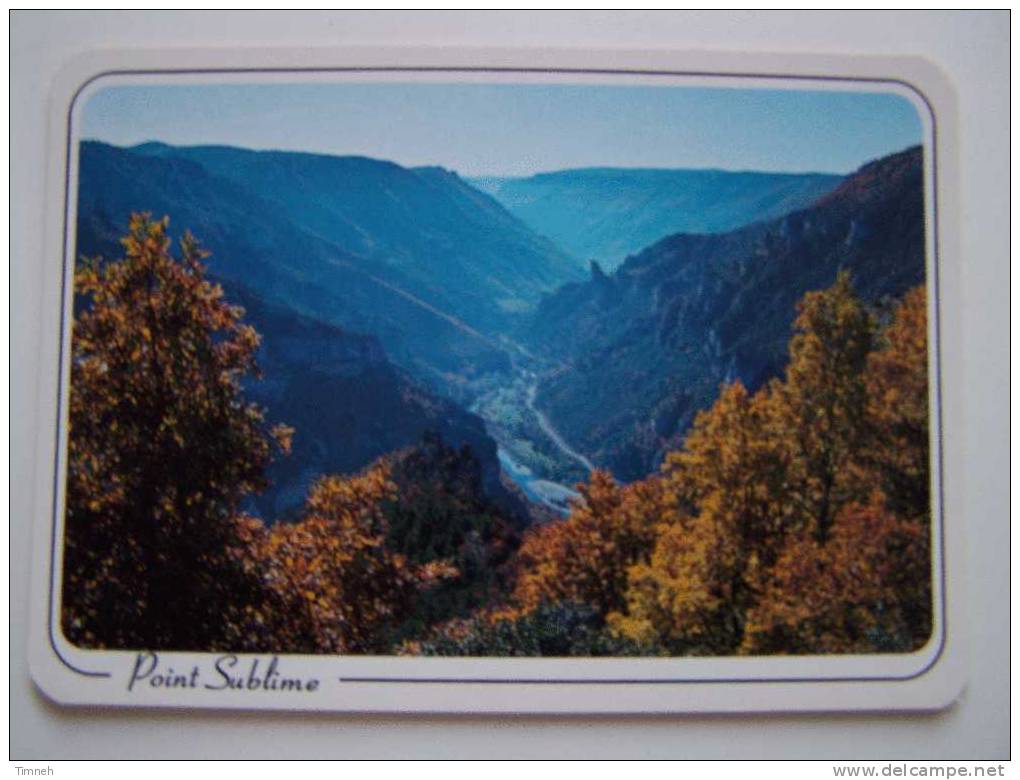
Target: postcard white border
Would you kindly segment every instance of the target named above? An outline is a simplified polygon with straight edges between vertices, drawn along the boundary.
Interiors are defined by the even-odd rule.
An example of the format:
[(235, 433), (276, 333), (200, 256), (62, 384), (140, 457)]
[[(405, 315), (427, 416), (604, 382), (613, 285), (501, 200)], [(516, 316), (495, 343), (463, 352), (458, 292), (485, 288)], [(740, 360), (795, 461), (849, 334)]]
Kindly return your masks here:
[[(959, 438), (960, 398), (956, 380), (938, 369), (959, 343), (956, 232), (955, 107), (951, 91), (938, 72), (921, 60), (647, 52), (590, 52), (534, 50), (348, 49), (337, 51), (133, 51), (89, 55), (69, 65), (57, 80), (51, 99), (47, 177), (46, 257), (54, 272), (46, 274), (41, 316), (40, 397), (36, 462), (36, 508), (31, 611), (30, 664), (35, 681), (52, 698), (62, 703), (294, 710), (456, 712), (739, 712), (778, 710), (852, 710), (935, 709), (949, 704), (963, 684), (961, 543), (960, 486), (945, 475), (954, 473), (951, 443)], [(59, 635), (58, 607), (66, 427), (52, 415), (56, 403), (66, 415), (70, 292), (77, 158), (76, 116), (88, 95), (105, 85), (130, 82), (263, 81), (322, 79), (607, 83), (748, 86), (892, 92), (908, 98), (918, 111), (924, 129), (928, 264), (930, 349), (933, 428), (933, 561), (936, 621), (932, 641), (917, 653), (842, 657), (812, 656), (752, 658), (590, 659), (487, 659), (279, 656), (286, 674), (322, 681), (314, 693), (280, 695), (263, 692), (126, 688), (136, 653), (80, 650)], [(179, 670), (197, 664), (210, 670), (218, 654), (160, 653), (161, 663)]]

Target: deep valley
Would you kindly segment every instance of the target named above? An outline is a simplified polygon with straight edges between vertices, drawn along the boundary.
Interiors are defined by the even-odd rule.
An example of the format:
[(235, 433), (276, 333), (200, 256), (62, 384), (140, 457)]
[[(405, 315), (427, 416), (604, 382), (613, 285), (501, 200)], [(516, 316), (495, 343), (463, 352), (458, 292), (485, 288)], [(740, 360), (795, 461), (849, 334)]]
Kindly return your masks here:
[[(921, 155), (917, 148), (867, 165), (849, 178), (684, 172), (614, 174), (607, 170), (478, 183), (495, 198), (439, 167), (408, 169), (383, 161), (213, 147), (174, 147), (156, 143), (125, 149), (86, 141), (81, 148), (77, 254), (113, 256), (131, 210), (171, 215), (173, 229), (190, 229), (212, 252), (208, 268), (263, 338), (259, 356), (264, 377), (248, 387), (270, 416), (297, 428), (292, 456), (273, 466), (270, 486), (253, 509), (271, 521), (295, 513), (308, 486), (322, 473), (354, 473), (389, 452), (415, 445), (432, 432), (454, 447), (468, 446), (479, 462), (485, 491), (498, 502), (530, 502), (532, 522), (562, 515), (594, 467), (606, 469), (625, 482), (655, 471), (665, 452), (680, 445), (697, 412), (711, 405), (721, 383), (739, 378), (752, 390), (781, 371), (796, 302), (804, 292), (831, 284), (838, 270), (849, 268), (864, 299), (880, 306), (924, 279)], [(642, 222), (624, 230), (605, 199), (610, 191), (637, 203), (626, 212)], [(590, 215), (606, 212), (596, 230), (579, 218), (585, 187), (595, 189)], [(621, 238), (594, 248), (600, 230)]]

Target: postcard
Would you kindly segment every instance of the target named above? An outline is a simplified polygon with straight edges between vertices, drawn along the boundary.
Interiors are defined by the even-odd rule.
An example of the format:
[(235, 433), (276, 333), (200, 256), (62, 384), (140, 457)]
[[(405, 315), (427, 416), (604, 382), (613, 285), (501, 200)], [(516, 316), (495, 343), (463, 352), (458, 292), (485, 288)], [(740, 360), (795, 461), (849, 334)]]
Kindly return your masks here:
[(111, 53), (77, 62), (54, 88), (50, 219), (46, 223), (52, 266), (43, 337), (31, 663), (37, 685), (66, 704), (385, 712), (700, 712), (933, 709), (950, 705), (963, 687), (959, 486), (952, 478), (958, 395), (953, 383), (955, 228), (952, 95), (936, 72), (920, 61), (505, 51), (354, 50), (342, 52), (195, 52), (186, 65), (164, 52)]

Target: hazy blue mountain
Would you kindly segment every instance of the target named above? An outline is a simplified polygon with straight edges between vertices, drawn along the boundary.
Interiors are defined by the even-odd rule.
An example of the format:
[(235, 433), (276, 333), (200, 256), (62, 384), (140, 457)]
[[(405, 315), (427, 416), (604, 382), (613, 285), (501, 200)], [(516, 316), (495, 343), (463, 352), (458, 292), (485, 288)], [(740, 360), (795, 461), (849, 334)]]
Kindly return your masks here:
[(558, 360), (563, 368), (540, 383), (537, 401), (573, 445), (626, 480), (642, 476), (656, 466), (664, 451), (678, 447), (696, 412), (714, 402), (720, 383), (739, 378), (752, 389), (783, 368), (796, 303), (806, 291), (830, 286), (840, 268), (851, 270), (858, 293), (871, 302), (898, 295), (925, 279), (925, 259), (922, 154), (919, 146), (866, 165), (810, 208), (722, 235), (672, 235), (628, 259), (615, 273), (606, 275), (596, 263), (588, 283), (568, 285), (544, 301), (523, 336), (532, 348)]
[[(429, 430), (454, 446), (469, 445), (478, 459), (487, 490), (501, 493), (496, 446), (480, 420), (434, 392), (471, 402), (482, 387), (501, 387), (513, 378), (506, 337), (511, 334), (544, 359), (528, 370), (556, 362), (562, 370), (541, 377), (536, 400), (570, 444), (627, 480), (649, 472), (666, 449), (677, 446), (695, 414), (714, 400), (720, 381), (740, 376), (752, 388), (783, 366), (794, 302), (807, 290), (828, 286), (839, 268), (850, 267), (868, 301), (897, 294), (924, 279), (922, 157), (919, 148), (872, 163), (832, 188), (831, 177), (686, 171), (639, 172), (649, 181), (663, 174), (662, 200), (626, 202), (627, 187), (613, 188), (607, 171), (570, 172), (617, 193), (615, 221), (634, 231), (686, 199), (702, 206), (699, 220), (744, 212), (747, 221), (820, 192), (812, 206), (724, 233), (678, 233), (650, 245), (609, 275), (593, 263), (589, 277), (571, 259), (484, 193), (442, 168), (407, 169), (378, 160), (207, 147), (176, 148), (154, 143), (128, 150), (88, 141), (80, 147), (77, 253), (115, 257), (132, 210), (171, 215), (174, 235), (188, 227), (212, 252), (208, 272), (248, 309), (250, 319), (263, 336), (264, 381), (250, 387), (274, 418), (296, 426), (295, 455), (273, 467), (277, 485), (258, 504), (267, 516), (293, 509), (311, 478), (326, 471), (354, 471), (387, 452), (414, 445)], [(681, 173), (698, 184), (679, 194), (673, 186)], [(501, 193), (525, 181), (486, 182)]]
[(487, 177), (470, 180), (475, 186), (491, 194), (532, 229), (581, 259), (598, 261), (607, 270), (615, 269), (626, 257), (673, 233), (720, 233), (806, 207), (837, 185), (842, 177), (828, 174), (783, 174), (713, 170), (588, 168), (544, 173), (526, 178)]
[(481, 177), (469, 177), (467, 180), (473, 187), (493, 197), (497, 197), (501, 187), (509, 182), (519, 180), (523, 177), (495, 176), (483, 176)]
[(505, 328), (509, 315), (530, 310), (542, 295), (569, 281), (583, 278), (583, 268), (547, 240), (536, 235), (493, 199), (465, 183), (454, 173), (438, 167), (407, 169), (390, 162), (361, 157), (250, 150), (218, 146), (176, 147), (150, 143), (132, 149), (139, 154), (194, 161), (213, 175), (259, 195), (298, 228), (361, 259), (364, 268), (476, 328), (489, 333)]
[(197, 161), (165, 154), (147, 155), (98, 143), (84, 142), (80, 149), (77, 254), (116, 255), (132, 210), (172, 216), (172, 231), (191, 230), (212, 253), (209, 270), (225, 283), (239, 283), (268, 300), (343, 328), (376, 335), (392, 359), (422, 376), (436, 376), (450, 372), (469, 374), (501, 365), (506, 358), (489, 337), (466, 325), (453, 312), (456, 303), (439, 292), (427, 295), (423, 287), (394, 267), (382, 274), (375, 265), (327, 239), (300, 227), (265, 193), (216, 174)]
[(223, 284), (228, 300), (246, 308), (245, 319), (263, 336), (258, 357), (264, 378), (247, 382), (248, 395), (267, 408), (270, 422), (286, 422), (296, 428), (292, 454), (270, 468), (271, 487), (254, 501), (259, 512), (270, 520), (298, 509), (311, 481), (322, 474), (356, 472), (384, 454), (419, 444), (427, 433), (437, 434), (452, 447), (468, 446), (479, 465), (482, 482), (491, 497), (508, 505), (517, 503), (502, 487), (495, 443), (487, 434), (482, 420), (432, 391), (389, 360), (382, 344), (389, 343), (420, 372), (489, 370), (503, 365), (506, 356), (485, 337), (471, 335), (471, 331), (364, 269), (365, 261), (296, 226), (276, 205), (249, 189), (214, 174), (194, 160), (165, 156), (147, 156), (97, 143), (83, 143), (80, 152), (77, 249), (78, 255), (120, 257), (119, 241), (132, 210), (172, 215), (171, 235), (190, 229), (213, 254), (207, 261), (209, 277)]

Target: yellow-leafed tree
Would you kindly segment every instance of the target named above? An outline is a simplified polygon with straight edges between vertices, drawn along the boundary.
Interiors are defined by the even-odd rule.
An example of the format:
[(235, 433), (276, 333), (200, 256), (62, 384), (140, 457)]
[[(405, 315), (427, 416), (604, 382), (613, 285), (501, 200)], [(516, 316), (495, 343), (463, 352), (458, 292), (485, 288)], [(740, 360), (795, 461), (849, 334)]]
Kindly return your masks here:
[(849, 273), (843, 270), (829, 289), (807, 293), (799, 304), (784, 381), (775, 384), (774, 394), (777, 404), (777, 441), (786, 450), (788, 462), (788, 490), (783, 499), (800, 510), (819, 543), (826, 540), (836, 514), (848, 501), (866, 499), (871, 489), (862, 483), (855, 465), (867, 442), (865, 417), (867, 409), (866, 364), (875, 341), (875, 325), (872, 317), (854, 293)]
[(720, 653), (734, 650), (741, 642), (743, 615), (753, 600), (758, 572), (774, 560), (792, 520), (790, 505), (783, 501), (786, 474), (784, 457), (774, 438), (775, 406), (771, 393), (763, 391), (752, 397), (739, 382), (725, 387), (711, 409), (698, 415), (682, 451), (669, 455), (662, 478), (664, 495), (672, 497), (674, 508), (663, 517), (672, 521), (658, 538), (649, 562), (631, 568), (626, 615), (614, 615), (611, 620), (615, 628), (636, 641), (650, 641), (653, 637), (677, 652)]
[(72, 339), (62, 625), (67, 638), (80, 646), (105, 648), (246, 649), (258, 644), (265, 591), (261, 576), (246, 558), (251, 550), (240, 537), (238, 508), (244, 496), (263, 487), (274, 439), (286, 449), (290, 429), (267, 430), (261, 410), (242, 397), (240, 378), (254, 372), (259, 335), (242, 321), (242, 310), (225, 302), (221, 288), (205, 279), (202, 250), (188, 233), (180, 243), (180, 260), (171, 256), (166, 221), (133, 215), (121, 260), (81, 262), (75, 274), (76, 313)]
[(892, 321), (883, 334), (880, 348), (869, 355), (866, 376), (868, 407), (869, 442), (861, 454), (861, 461), (870, 473), (870, 478), (880, 486), (892, 509), (907, 517), (923, 518), (928, 516), (930, 493), (929, 403), (926, 295), (923, 287), (917, 287), (907, 293), (896, 309)]
[(789, 541), (750, 617), (743, 649), (747, 652), (856, 652), (917, 649), (929, 639), (932, 627), (930, 487), (928, 413), (927, 319), (924, 287), (909, 291), (896, 308), (875, 349), (867, 356), (863, 378), (866, 399), (864, 419), (855, 435), (859, 443), (845, 469), (857, 482), (855, 492), (873, 491), (866, 502), (856, 498), (838, 509), (831, 539), (823, 544), (803, 536)]
[(675, 501), (648, 560), (631, 567), (625, 609), (610, 616), (610, 624), (620, 634), (642, 643), (656, 643), (674, 653), (699, 654), (807, 652), (852, 652), (913, 649), (925, 641), (931, 626), (928, 499), (927, 378), (924, 295), (921, 289), (908, 292), (879, 342), (872, 316), (854, 295), (848, 274), (840, 272), (832, 288), (807, 294), (799, 305), (786, 374), (750, 396), (738, 382), (723, 389), (713, 408), (698, 416), (682, 450), (668, 457), (661, 479), (665, 505)]
[(269, 567), (269, 583), (291, 617), (278, 639), (281, 648), (292, 652), (327, 653), (380, 651), (386, 645), (381, 631), (398, 620), (409, 610), (417, 590), (430, 572), (441, 573), (435, 566), (413, 571), (402, 555), (392, 553), (386, 546), (387, 526), (384, 511), (385, 502), (393, 498), (396, 489), (385, 465), (376, 465), (357, 477), (326, 476), (317, 481), (309, 491), (303, 519), (294, 523), (278, 523), (269, 531), (262, 554)]
[(594, 471), (588, 483), (580, 486), (582, 500), (576, 503), (567, 519), (551, 523), (527, 534), (518, 555), (519, 575), (512, 597), (513, 602), (525, 611), (530, 611), (544, 603), (571, 602), (590, 605), (602, 616), (623, 607), (629, 567), (646, 558), (650, 551), (660, 517), (659, 486), (652, 481), (624, 487), (617, 484), (608, 472)]

